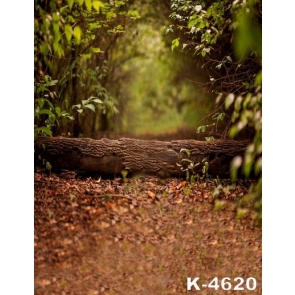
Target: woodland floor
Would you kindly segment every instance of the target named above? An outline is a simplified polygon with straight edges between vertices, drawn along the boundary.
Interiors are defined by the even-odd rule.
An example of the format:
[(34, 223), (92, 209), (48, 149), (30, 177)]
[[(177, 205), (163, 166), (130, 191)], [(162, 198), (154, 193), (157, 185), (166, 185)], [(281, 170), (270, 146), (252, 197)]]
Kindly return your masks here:
[[(176, 178), (163, 180), (151, 177), (136, 177), (124, 180), (120, 178), (105, 180), (94, 178), (81, 179), (73, 173), (53, 174), (49, 176), (35, 172), (35, 194), (34, 198), (35, 220), (34, 224), (35, 294), (79, 294), (92, 295), (96, 294), (149, 295), (194, 293), (201, 294), (262, 294), (262, 230), (253, 225), (254, 216), (251, 212), (245, 217), (237, 219), (235, 208), (237, 200), (247, 192), (250, 181), (240, 181), (234, 189), (226, 191), (227, 181), (221, 182), (223, 188), (217, 198), (213, 199), (213, 192), (216, 187), (216, 182), (212, 180), (192, 184)], [(197, 285), (207, 284), (215, 277), (221, 278), (230, 277), (233, 288), (238, 282), (232, 281), (237, 277), (246, 278), (253, 277), (257, 279), (257, 288), (253, 291), (246, 290), (245, 281), (242, 285), (246, 291), (223, 291), (220, 287), (217, 291), (207, 287), (195, 292), (186, 290), (186, 277), (201, 277)]]

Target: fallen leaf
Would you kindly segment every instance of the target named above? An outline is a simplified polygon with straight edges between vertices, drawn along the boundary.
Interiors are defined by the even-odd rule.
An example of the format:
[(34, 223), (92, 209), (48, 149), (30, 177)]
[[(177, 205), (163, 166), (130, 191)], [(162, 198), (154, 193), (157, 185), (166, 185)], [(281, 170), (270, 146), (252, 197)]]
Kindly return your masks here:
[(176, 187), (179, 191), (180, 188), (184, 187), (187, 182), (185, 181), (183, 181)]
[(147, 191), (148, 196), (153, 199), (155, 198), (156, 194), (151, 191)]

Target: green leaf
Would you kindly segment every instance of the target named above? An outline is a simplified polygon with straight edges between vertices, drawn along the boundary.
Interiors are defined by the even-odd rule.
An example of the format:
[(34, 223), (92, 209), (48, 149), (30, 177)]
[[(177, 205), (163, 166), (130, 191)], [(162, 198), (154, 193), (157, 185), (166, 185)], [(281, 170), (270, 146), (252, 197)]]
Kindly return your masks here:
[(42, 110), (44, 103), (44, 99), (40, 98), (42, 99), (37, 99), (37, 101), (39, 105), (39, 106)]
[(74, 117), (69, 115), (69, 113), (66, 113), (64, 110), (61, 114), (61, 117), (63, 117), (67, 118), (71, 120), (74, 120)]
[(72, 194), (70, 194), (69, 197), (72, 202), (76, 199), (76, 195)]
[(245, 156), (245, 162), (243, 166), (243, 171), (246, 177), (249, 177), (254, 163), (253, 161), (253, 157), (249, 154)]
[(106, 19), (109, 20), (113, 18), (114, 17), (116, 17), (116, 13), (115, 15), (114, 11), (108, 11), (106, 14)]
[(237, 178), (238, 169), (241, 167), (242, 163), (242, 157), (240, 156), (235, 156), (233, 160), (231, 162), (231, 170), (230, 170), (232, 182), (233, 181), (235, 182)]
[(193, 161), (188, 159), (182, 159), (181, 162), (184, 162), (193, 163)]
[[(58, 57), (60, 57), (64, 56), (64, 50), (62, 46), (60, 44), (58, 40), (60, 39), (60, 37), (56, 37), (55, 40), (55, 42), (53, 44), (53, 49), (55, 53)], [(58, 33), (59, 35), (61, 34), (59, 33)]]
[(38, 112), (39, 116), (41, 114), (46, 114), (50, 116), (54, 116), (54, 115), (51, 110), (45, 109), (43, 109)]
[(188, 149), (182, 148), (180, 151), (180, 153), (185, 152), (189, 157), (190, 155), (190, 150)]
[(92, 4), (94, 9), (99, 12), (100, 8), (103, 8), (104, 6), (104, 4), (100, 1), (93, 1), (93, 3)]
[(76, 108), (80, 109), (81, 108), (81, 104), (76, 104), (78, 105), (74, 105), (73, 104), (72, 109)]
[(225, 107), (227, 110), (234, 101), (235, 97), (233, 93), (229, 93), (231, 94), (228, 94), (225, 100)]
[(80, 54), (81, 57), (87, 59), (89, 59), (91, 57), (91, 53), (87, 53), (89, 54)]
[(205, 140), (208, 141), (213, 141), (216, 139), (212, 136), (208, 137), (205, 137)]
[(239, 112), (241, 108), (242, 102), (242, 96), (238, 96), (235, 101), (235, 106), (234, 104), (235, 111)]
[(56, 113), (59, 117), (61, 113), (61, 111), (60, 107), (56, 107), (55, 110)]
[(238, 129), (236, 125), (235, 125), (231, 127), (229, 132), (229, 136), (230, 138), (234, 138), (238, 133)]
[(58, 82), (58, 80), (53, 80), (49, 81), (49, 82), (48, 86), (53, 86), (57, 84)]
[(52, 103), (47, 99), (44, 99), (44, 100), (49, 106), (49, 107), (53, 109), (54, 108)]
[(53, 218), (54, 214), (54, 212), (50, 211), (48, 211), (48, 216), (49, 218)]
[(225, 113), (220, 113), (217, 118), (217, 121), (223, 121), (225, 117)]
[(65, 27), (65, 33), (67, 41), (70, 42), (70, 41), (72, 37), (72, 27), (68, 24), (66, 24)]
[(125, 4), (125, 2), (121, 0), (115, 0), (115, 6), (118, 7), (119, 7)]
[(262, 71), (260, 70), (256, 76), (255, 79), (255, 86), (258, 86), (262, 84)]
[[(177, 154), (177, 157), (181, 157), (180, 156), (177, 152), (172, 149), (168, 149), (167, 151), (169, 152), (173, 152), (176, 156)], [(177, 163), (176, 165), (178, 165)]]
[(96, 98), (92, 100), (93, 102), (101, 104), (103, 103), (100, 99)]
[(53, 99), (55, 98), (55, 93), (53, 92), (49, 92), (49, 96)]
[(214, 204), (214, 210), (216, 211), (221, 210), (225, 208), (227, 204), (227, 202), (223, 200), (216, 200)]
[(82, 6), (84, 1), (85, 0), (74, 0), (81, 6)]
[(177, 38), (173, 40), (172, 43), (171, 50), (173, 51), (175, 47), (178, 47), (179, 46), (179, 42), (180, 38)]
[(256, 175), (260, 175), (259, 174), (262, 170), (262, 159), (260, 156), (256, 161), (254, 170)]
[(139, 19), (140, 17), (140, 16), (137, 10), (131, 10), (133, 11), (129, 10), (127, 14), (129, 15), (131, 19)]
[(242, 10), (237, 16), (237, 21), (239, 25), (235, 31), (233, 43), (234, 47), (234, 52), (237, 59), (241, 59), (243, 62), (254, 50), (259, 58), (262, 56), (262, 32), (261, 25), (256, 22), (250, 15), (246, 10)]
[(249, 213), (248, 209), (244, 208), (238, 208), (236, 216), (237, 219), (245, 218)]
[(53, 22), (58, 22), (60, 20), (60, 16), (59, 12), (57, 13), (58, 12), (53, 12), (52, 14), (52, 18)]
[(92, 104), (85, 104), (84, 107), (91, 109), (94, 113), (95, 111), (95, 106)]
[(51, 162), (46, 162), (46, 170), (49, 170), (49, 172), (52, 168), (51, 164), (49, 163)]
[(96, 23), (91, 23), (89, 24), (89, 28), (91, 31), (98, 28), (101, 28), (102, 25), (98, 22), (94, 22)]
[(60, 8), (60, 13), (65, 15), (66, 14), (67, 14), (69, 10), (68, 11), (68, 6), (66, 5)]
[(74, 0), (67, 0), (68, 5), (71, 10), (74, 2)]
[(92, 47), (91, 50), (93, 53), (102, 53), (105, 52), (100, 49), (101, 48), (96, 48)]
[(85, 0), (85, 4), (87, 11), (89, 11), (90, 12), (92, 8), (92, 5), (91, 0)]
[(43, 126), (44, 127), (39, 127), (34, 129), (34, 132), (37, 133), (40, 131), (41, 131), (50, 136), (52, 136), (52, 134), (51, 130), (47, 127)]
[(81, 41), (82, 31), (80, 27), (80, 25), (79, 27), (78, 25), (74, 27), (73, 34), (76, 40), (76, 43), (79, 44), (80, 44)]

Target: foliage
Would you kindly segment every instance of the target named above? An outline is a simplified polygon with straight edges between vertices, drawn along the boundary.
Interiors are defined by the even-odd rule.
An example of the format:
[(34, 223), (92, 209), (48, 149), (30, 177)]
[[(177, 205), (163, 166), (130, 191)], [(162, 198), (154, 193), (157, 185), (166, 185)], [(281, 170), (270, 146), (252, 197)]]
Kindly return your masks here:
[(73, 46), (81, 44), (88, 44), (86, 59), (90, 57), (91, 53), (100, 53), (104, 52), (99, 47), (95, 47), (95, 42), (91, 42), (99, 38), (97, 35), (103, 28), (103, 33), (115, 34), (124, 32), (124, 22), (126, 18), (135, 19), (139, 18), (137, 11), (127, 10), (124, 9), (126, 5), (125, 1), (109, 1), (85, 0), (76, 1), (72, 0), (62, 1), (49, 1), (35, 0), (35, 49), (36, 53), (41, 53), (45, 56), (49, 53), (54, 54), (59, 57), (65, 56), (68, 49), (73, 49)]
[[(262, 217), (261, 208), (262, 188), (262, 94), (262, 44), (261, 40), (262, 14), (262, 0), (240, 1), (202, 1), (170, 0), (172, 12), (170, 16), (174, 23), (166, 27), (167, 33), (178, 31), (178, 37), (172, 41), (172, 48), (180, 47), (183, 52), (193, 51), (197, 59), (199, 55), (204, 58), (202, 67), (208, 74), (208, 82), (206, 86), (207, 91), (213, 91), (218, 94), (217, 100), (219, 113), (227, 115), (231, 119), (226, 130), (229, 137), (233, 138), (248, 128), (252, 128), (255, 134), (245, 153), (243, 158), (235, 158), (232, 164), (232, 180), (236, 179), (238, 170), (242, 165), (242, 171), (246, 177), (253, 175), (260, 177), (258, 183), (244, 199), (256, 207), (259, 223)], [(204, 131), (210, 124), (199, 127), (198, 132)]]
[(74, 118), (67, 112), (63, 110), (63, 112), (58, 106), (54, 106), (51, 101), (59, 98), (58, 93), (50, 89), (57, 84), (58, 80), (52, 80), (50, 76), (45, 76), (43, 80), (39, 82), (35, 82), (34, 91), (36, 95), (35, 101), (34, 112), (34, 136), (40, 135), (44, 135), (51, 136), (53, 127), (59, 126), (61, 120), (66, 119), (73, 120)]
[[(206, 132), (209, 128), (211, 129), (209, 133), (209, 135), (210, 135), (215, 131), (217, 135), (218, 133), (218, 127), (219, 123), (223, 121), (226, 115), (224, 112), (219, 112), (215, 110), (211, 116), (212, 120), (217, 121), (215, 122), (210, 124), (198, 126), (196, 133), (198, 134)], [(207, 141), (211, 141), (215, 140), (214, 136), (207, 136), (205, 139)]]
[[(206, 160), (206, 158), (205, 158), (200, 162), (196, 163), (190, 159), (189, 160), (191, 152), (189, 149), (182, 148), (178, 153), (171, 149), (167, 150), (174, 153), (178, 156), (179, 162), (175, 164), (179, 167), (181, 172), (185, 172), (186, 178), (186, 180), (190, 182), (191, 184), (195, 183), (196, 179), (198, 181), (210, 178), (210, 176), (208, 172), (209, 170), (209, 164)], [(204, 163), (201, 169), (196, 168), (202, 164), (200, 163)], [(198, 169), (200, 173), (198, 173)]]
[(122, 132), (131, 136), (148, 137), (152, 132), (153, 136), (160, 134), (164, 136), (168, 134), (174, 134), (181, 129), (193, 130), (198, 121), (205, 116), (214, 104), (214, 97), (203, 93), (202, 88), (192, 84), (189, 80), (195, 79), (196, 65), (193, 57), (181, 53), (176, 50), (171, 55), (171, 41), (163, 29), (163, 24), (167, 22), (170, 11), (168, 1), (160, 2), (151, 1), (137, 2), (133, 1), (141, 17), (138, 21), (126, 28), (126, 33), (121, 35), (115, 40), (115, 44), (109, 52), (109, 70), (112, 74), (108, 79), (108, 85), (112, 85), (113, 92), (118, 102), (119, 114), (111, 118), (115, 123), (113, 131)]
[(91, 97), (86, 100), (82, 100), (81, 103), (82, 104), (74, 105), (72, 107), (73, 109), (77, 108), (77, 112), (80, 113), (82, 113), (85, 109), (89, 109), (95, 112), (95, 105), (92, 103), (101, 104), (102, 104), (102, 102), (99, 98), (91, 96)]
[[(46, 103), (57, 112), (65, 107), (68, 119), (75, 118), (75, 123), (68, 125), (63, 123), (59, 131), (71, 131), (76, 136), (82, 131), (79, 126), (87, 120), (95, 121), (92, 115), (84, 116), (85, 109), (98, 110), (102, 117), (117, 112), (115, 99), (106, 87), (108, 74), (108, 52), (118, 35), (124, 33), (128, 21), (132, 21), (139, 18), (138, 12), (129, 8), (127, 2), (123, 1), (74, 0), (60, 1), (53, 1), (35, 0), (34, 32), (35, 76), (35, 85), (43, 84), (44, 77), (52, 77), (52, 81), (55, 81), (55, 93), (58, 94), (58, 100), (49, 96)], [(57, 123), (52, 114), (46, 111), (51, 124), (39, 125), (41, 121), (37, 118), (37, 131), (48, 135), (52, 134), (52, 126)], [(94, 122), (94, 124), (87, 124), (92, 129), (101, 128), (102, 122)], [(42, 98), (35, 90), (35, 107)], [(74, 104), (77, 112), (73, 114), (72, 108)], [(35, 119), (37, 115), (38, 116), (35, 108)], [(60, 112), (61, 117), (66, 115)]]

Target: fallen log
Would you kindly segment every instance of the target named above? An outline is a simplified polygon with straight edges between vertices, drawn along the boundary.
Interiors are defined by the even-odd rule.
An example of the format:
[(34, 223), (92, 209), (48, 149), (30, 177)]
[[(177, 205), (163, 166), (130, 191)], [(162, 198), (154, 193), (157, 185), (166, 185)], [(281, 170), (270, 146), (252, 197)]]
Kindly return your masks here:
[[(114, 175), (121, 174), (121, 171), (127, 170), (132, 174), (154, 175), (163, 178), (182, 175), (184, 173), (177, 164), (188, 165), (190, 161), (195, 164), (200, 163), (195, 169), (195, 173), (201, 173), (204, 161), (209, 162), (209, 167), (208, 174), (213, 176), (226, 177), (230, 177), (230, 163), (234, 156), (243, 154), (249, 142), (243, 141), (226, 140), (204, 141), (198, 141), (190, 139), (186, 140), (174, 140), (169, 142), (152, 140), (143, 140), (128, 138), (123, 138), (116, 140), (112, 140), (104, 138), (99, 140), (87, 138), (76, 138), (55, 137), (51, 138), (38, 138), (35, 142), (35, 155), (50, 162), (51, 166), (55, 169), (63, 169), (88, 172), (103, 175)], [(187, 158), (188, 161), (180, 161)], [(189, 156), (185, 149), (189, 151)]]

